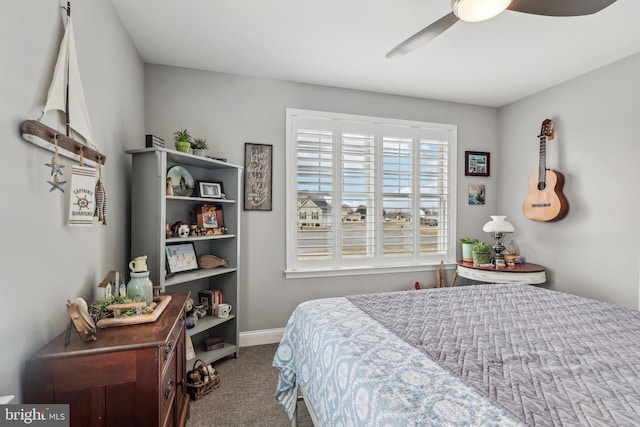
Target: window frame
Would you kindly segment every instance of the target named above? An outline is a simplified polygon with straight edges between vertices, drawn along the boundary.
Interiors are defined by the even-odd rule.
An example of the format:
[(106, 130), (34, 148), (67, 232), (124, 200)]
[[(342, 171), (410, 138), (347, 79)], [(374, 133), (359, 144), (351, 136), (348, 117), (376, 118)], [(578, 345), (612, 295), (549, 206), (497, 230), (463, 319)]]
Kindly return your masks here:
[[(442, 260), (446, 265), (456, 263), (457, 174), (457, 125), (339, 113), (287, 108), (286, 113), (286, 194), (285, 198), (286, 208), (286, 255), (285, 277), (290, 278), (341, 276), (435, 270)], [(371, 125), (396, 126), (431, 130), (446, 134), (447, 154), (448, 158), (446, 183), (448, 184), (445, 195), (448, 214), (446, 218), (447, 235), (445, 244), (447, 253), (426, 257), (430, 259), (416, 262), (382, 265), (363, 265), (363, 263), (343, 263), (330, 266), (326, 265), (316, 268), (300, 268), (297, 261), (298, 255), (297, 251), (298, 185), (297, 163), (298, 157), (295, 117), (367, 123)], [(333, 168), (332, 173), (336, 185), (340, 185), (341, 176), (338, 169)], [(376, 167), (379, 174), (381, 170), (382, 153), (376, 155)], [(381, 187), (374, 195), (378, 200), (383, 196)], [(338, 146), (342, 147), (341, 137), (334, 135), (332, 140), (340, 142)], [(333, 152), (334, 167), (340, 154)], [(338, 212), (334, 214), (337, 218), (341, 209), (334, 207)], [(333, 241), (338, 242), (340, 238), (336, 236)], [(419, 218), (416, 225), (420, 226)]]

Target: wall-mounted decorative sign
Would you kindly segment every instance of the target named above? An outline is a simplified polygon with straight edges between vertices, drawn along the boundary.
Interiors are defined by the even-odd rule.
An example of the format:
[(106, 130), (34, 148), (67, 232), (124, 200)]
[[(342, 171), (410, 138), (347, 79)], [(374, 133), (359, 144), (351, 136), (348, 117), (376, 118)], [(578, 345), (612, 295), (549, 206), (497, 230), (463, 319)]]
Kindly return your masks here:
[(264, 144), (245, 143), (244, 198), (244, 210), (253, 210), (272, 211), (272, 145)]
[(465, 176), (490, 176), (490, 153), (486, 152), (465, 151)]

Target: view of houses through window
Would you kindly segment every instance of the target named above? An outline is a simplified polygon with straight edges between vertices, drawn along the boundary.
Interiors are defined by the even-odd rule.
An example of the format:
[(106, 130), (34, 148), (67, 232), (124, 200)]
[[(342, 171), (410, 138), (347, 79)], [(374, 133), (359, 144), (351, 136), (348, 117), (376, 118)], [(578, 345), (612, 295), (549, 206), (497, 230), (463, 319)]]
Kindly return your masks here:
[(288, 270), (401, 265), (432, 264), (452, 260), (452, 188), (451, 163), (455, 145), (455, 126), (411, 122), (288, 109), (288, 175), (291, 180), (288, 184), (287, 201), (289, 208), (296, 211), (296, 222), (288, 224)]

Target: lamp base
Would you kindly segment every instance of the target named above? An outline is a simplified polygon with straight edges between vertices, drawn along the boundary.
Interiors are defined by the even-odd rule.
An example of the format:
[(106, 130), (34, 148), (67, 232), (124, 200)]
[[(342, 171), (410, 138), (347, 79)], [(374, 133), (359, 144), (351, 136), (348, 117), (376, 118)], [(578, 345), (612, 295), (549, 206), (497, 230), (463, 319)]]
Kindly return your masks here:
[(505, 233), (494, 232), (493, 237), (497, 240), (491, 248), (495, 255), (492, 259), (491, 263), (496, 267), (501, 266), (506, 266), (506, 259), (502, 253), (505, 249), (505, 247), (502, 243), (502, 239)]

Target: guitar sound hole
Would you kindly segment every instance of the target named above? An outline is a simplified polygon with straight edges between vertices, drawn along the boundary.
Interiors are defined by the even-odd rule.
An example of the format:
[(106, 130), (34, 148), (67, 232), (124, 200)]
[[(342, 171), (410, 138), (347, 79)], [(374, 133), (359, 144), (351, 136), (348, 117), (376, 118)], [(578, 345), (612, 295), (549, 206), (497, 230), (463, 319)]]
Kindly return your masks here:
[(546, 188), (546, 183), (542, 182), (539, 182), (537, 186), (538, 190), (542, 191), (543, 190)]

